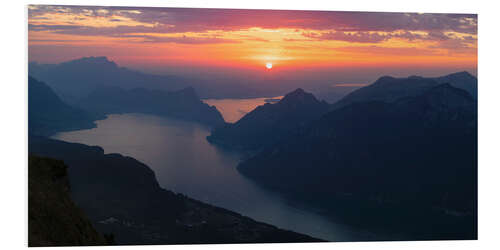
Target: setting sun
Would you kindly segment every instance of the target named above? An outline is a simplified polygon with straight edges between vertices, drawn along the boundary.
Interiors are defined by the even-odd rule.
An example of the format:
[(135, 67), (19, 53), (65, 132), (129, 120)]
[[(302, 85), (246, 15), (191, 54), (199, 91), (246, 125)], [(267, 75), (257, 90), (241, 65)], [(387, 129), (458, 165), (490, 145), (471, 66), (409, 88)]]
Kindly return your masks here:
[(266, 62), (266, 67), (267, 69), (271, 69), (273, 66), (274, 65), (270, 62), (268, 62), (267, 64)]

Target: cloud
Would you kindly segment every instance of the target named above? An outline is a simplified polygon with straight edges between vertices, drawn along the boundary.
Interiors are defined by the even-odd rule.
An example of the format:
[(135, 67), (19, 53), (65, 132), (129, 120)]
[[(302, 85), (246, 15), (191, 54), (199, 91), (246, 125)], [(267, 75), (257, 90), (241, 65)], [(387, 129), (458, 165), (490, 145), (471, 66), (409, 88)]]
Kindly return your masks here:
[(237, 35), (240, 37), (244, 39), (244, 40), (251, 41), (268, 42), (270, 41), (267, 39), (257, 37), (253, 36), (240, 34), (241, 35)]
[(315, 32), (309, 33), (305, 33), (301, 34), (305, 37), (310, 38), (317, 40), (332, 40), (352, 42), (363, 43), (378, 43), (390, 39), (391, 37), (387, 35), (381, 35), (377, 33), (363, 32), (346, 32), (332, 31), (334, 32), (314, 33)]
[(428, 40), (433, 40), (442, 41), (452, 39), (446, 35), (442, 32), (438, 31), (429, 31), (427, 35)]
[(174, 27), (169, 31), (184, 32), (202, 32), (212, 30), (240, 30), (254, 27), (269, 28), (287, 28), (298, 29), (331, 30), (350, 32), (366, 32), (370, 31), (389, 32), (400, 30), (441, 31), (451, 31), (470, 34), (477, 34), (477, 15), (471, 14), (428, 14), (406, 13), (360, 12), (311, 11), (267, 10), (215, 9), (159, 8), (113, 7), (69, 6), (30, 5), (28, 12), (30, 18), (41, 16), (47, 13), (78, 14), (87, 16), (102, 17), (120, 16), (129, 18), (138, 22), (149, 24), (164, 25)]
[[(436, 42), (427, 49), (442, 48), (458, 53), (473, 52), (477, 47), (477, 15), (471, 14), (428, 14), (406, 13), (356, 12), (312, 11), (261, 10), (161, 8), (115, 7), (28, 5), (29, 20), (37, 21), (29, 24), (29, 31), (44, 31), (59, 34), (85, 36), (97, 36), (135, 38), (145, 42), (158, 43), (206, 44), (215, 43), (237, 43), (245, 40), (252, 41), (269, 42), (269, 40), (260, 37), (240, 35), (234, 39), (225, 39), (213, 36), (213, 31), (231, 31), (246, 30), (257, 27), (266, 29), (283, 28), (294, 29), (297, 33), (301, 33), (303, 38), (284, 38), (283, 41), (323, 41), (327, 40), (369, 44), (379, 44), (392, 39), (402, 39), (412, 42), (424, 41), (429, 42)], [(51, 24), (45, 15), (49, 13), (64, 15), (76, 15), (73, 20), (99, 18), (106, 18), (111, 22), (120, 25), (112, 27), (102, 27), (86, 26), (84, 21), (77, 24)], [(161, 36), (161, 34), (187, 33), (198, 33), (198, 36)], [(126, 25), (126, 19), (135, 21), (135, 25)], [(406, 53), (406, 51), (400, 50), (395, 53)], [(208, 37), (199, 37), (204, 35)]]
[[(100, 28), (94, 27), (74, 25), (39, 25), (29, 24), (29, 30), (38, 31), (42, 30), (60, 34), (67, 34), (83, 36), (101, 36), (127, 38), (142, 38), (141, 42), (158, 43), (168, 43), (191, 44), (206, 44), (229, 43), (238, 43), (242, 41), (212, 37), (191, 37), (187, 36), (177, 37), (172, 37), (148, 35), (137, 35), (133, 33), (167, 33), (169, 32), (161, 32), (169, 29), (167, 27), (156, 27), (134, 26), (101, 27)], [(256, 40), (258, 39), (249, 37), (248, 39)], [(30, 40), (34, 42), (38, 40)]]
[(38, 25), (32, 24), (28, 24), (28, 29), (31, 31), (46, 31), (59, 32), (67, 30), (74, 30), (81, 29), (85, 28), (85, 26), (73, 25), (52, 25), (36, 24)]
[(299, 42), (310, 41), (314, 41), (317, 39), (302, 39), (298, 38), (300, 39), (294, 38), (284, 38), (283, 41), (294, 42)]
[(61, 43), (74, 42), (87, 42), (92, 40), (78, 40), (60, 39), (29, 39), (29, 42), (57, 42)]
[[(452, 35), (448, 35), (440, 31), (430, 31), (426, 33), (417, 33), (406, 31), (398, 31), (390, 33), (382, 33), (384, 34), (369, 32), (351, 32), (330, 31), (326, 32), (303, 32), (301, 35), (307, 39), (283, 39), (286, 41), (318, 41), (329, 40), (342, 41), (354, 43), (370, 43), (377, 44), (392, 39), (392, 38), (401, 39), (416, 43), (424, 41), (429, 42), (435, 42), (434, 45), (427, 46), (427, 49), (447, 49), (451, 53), (462, 53), (473, 52), (477, 47), (477, 38), (471, 35), (467, 36), (459, 37)], [(410, 48), (393, 50), (389, 53), (402, 53), (413, 52), (414, 48)], [(372, 54), (374, 49), (381, 50), (387, 50), (383, 47), (364, 47), (361, 51), (370, 51)], [(429, 53), (429, 51), (424, 51), (425, 53)], [(369, 50), (365, 48), (370, 48)]]
[(160, 36), (140, 35), (126, 35), (121, 37), (136, 38), (142, 38), (141, 42), (154, 43), (166, 43), (189, 44), (209, 44), (232, 43), (240, 43), (240, 41), (228, 39), (224, 39), (215, 37), (190, 37), (186, 36), (178, 37), (164, 37)]
[(434, 45), (429, 46), (429, 48), (436, 48), (445, 49), (447, 50), (449, 54), (458, 54), (477, 53), (477, 48), (476, 46), (477, 40), (469, 38), (465, 38), (461, 39), (452, 39), (439, 41)]
[(356, 53), (375, 55), (408, 56), (413, 56), (417, 54), (420, 55), (432, 56), (433, 55), (438, 55), (438, 52), (428, 48), (404, 47), (385, 47), (373, 45), (371, 46), (352, 46), (340, 47), (333, 49), (337, 52)]

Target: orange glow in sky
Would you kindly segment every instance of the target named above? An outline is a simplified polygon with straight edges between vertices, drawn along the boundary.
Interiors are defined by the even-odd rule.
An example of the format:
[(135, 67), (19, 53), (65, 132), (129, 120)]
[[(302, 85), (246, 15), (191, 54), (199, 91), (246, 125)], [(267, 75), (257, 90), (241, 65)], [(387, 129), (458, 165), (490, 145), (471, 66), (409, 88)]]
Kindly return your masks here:
[(477, 15), (453, 15), (439, 14), (297, 11), (242, 10), (110, 7), (29, 5), (29, 60), (50, 63), (54, 63), (86, 56), (107, 56), (121, 63), (144, 63), (160, 65), (164, 64), (226, 66), (246, 68), (283, 69), (326, 67), (406, 66), (410, 67), (422, 65), (476, 68), (477, 62)]

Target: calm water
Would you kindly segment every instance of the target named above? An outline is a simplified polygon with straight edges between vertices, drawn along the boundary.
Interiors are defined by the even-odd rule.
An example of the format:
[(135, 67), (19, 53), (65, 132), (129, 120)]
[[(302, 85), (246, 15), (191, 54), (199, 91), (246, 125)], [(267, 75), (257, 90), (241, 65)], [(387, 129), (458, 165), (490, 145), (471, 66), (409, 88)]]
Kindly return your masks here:
[(260, 98), (238, 99), (208, 99), (202, 100), (206, 103), (210, 105), (216, 106), (217, 108), (222, 114), (226, 122), (233, 123), (237, 121), (242, 117), (249, 112), (253, 110), (258, 106), (266, 103), (266, 99), (268, 101), (274, 100), (275, 101), (280, 99), (284, 96), (276, 96), (278, 97), (266, 98)]
[(109, 115), (106, 120), (97, 121), (97, 128), (56, 134), (54, 138), (70, 142), (75, 142), (101, 146), (106, 153), (118, 153), (133, 157), (149, 166), (153, 169), (160, 184), (164, 188), (187, 195), (193, 198), (218, 206), (232, 210), (260, 221), (272, 224), (276, 226), (328, 240), (341, 241), (356, 239), (358, 234), (341, 225), (334, 223), (311, 211), (304, 209), (302, 205), (296, 204), (292, 205), (279, 195), (261, 188), (250, 180), (239, 174), (236, 168), (240, 158), (238, 154), (222, 150), (208, 143), (205, 138), (210, 133), (208, 128), (196, 123), (141, 114), (125, 114), (123, 115)]

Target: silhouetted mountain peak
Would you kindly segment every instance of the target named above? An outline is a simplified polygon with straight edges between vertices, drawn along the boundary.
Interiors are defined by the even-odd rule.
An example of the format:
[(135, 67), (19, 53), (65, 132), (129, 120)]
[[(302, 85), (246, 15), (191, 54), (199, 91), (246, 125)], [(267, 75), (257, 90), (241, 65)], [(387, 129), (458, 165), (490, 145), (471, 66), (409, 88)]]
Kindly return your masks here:
[(290, 135), (291, 132), (318, 118), (329, 110), (329, 105), (323, 101), (318, 101), (312, 94), (305, 92), (303, 89), (299, 88), (284, 96), (279, 102), (273, 104), (267, 103), (256, 108), (244, 116), (236, 123), (217, 128), (207, 138), (210, 142), (233, 148), (254, 150), (263, 148), (273, 144)]
[(79, 59), (73, 61), (87, 62), (92, 63), (114, 63), (114, 62), (110, 60), (105, 56), (92, 56), (90, 57), (83, 57)]
[(299, 88), (285, 95), (281, 101), (277, 103), (303, 103), (301, 104), (307, 103), (319, 103), (319, 101), (315, 98), (313, 94), (306, 92), (301, 88)]
[(383, 76), (381, 77), (374, 82), (373, 85), (379, 84), (383, 84), (389, 82), (391, 82), (397, 79), (391, 76)]
[(301, 88), (297, 88), (297, 89), (289, 93), (290, 94), (305, 94), (306, 92)]
[(466, 71), (460, 71), (462, 72), (458, 72), (447, 75), (447, 77), (459, 77), (476, 78), (468, 72)]

